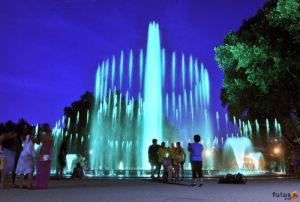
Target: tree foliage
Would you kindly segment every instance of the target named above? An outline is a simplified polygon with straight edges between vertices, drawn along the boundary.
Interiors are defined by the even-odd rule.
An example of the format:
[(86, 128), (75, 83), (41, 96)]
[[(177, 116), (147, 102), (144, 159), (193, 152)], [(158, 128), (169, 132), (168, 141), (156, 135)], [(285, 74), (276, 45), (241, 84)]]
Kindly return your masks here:
[[(90, 92), (85, 92), (80, 98), (79, 100), (72, 102), (71, 106), (65, 107), (64, 109), (65, 121), (64, 123), (66, 127), (65, 127), (64, 131), (68, 136), (68, 137), (72, 136), (73, 138), (69, 138), (69, 141), (71, 141), (71, 147), (69, 148), (69, 152), (72, 153), (79, 153), (82, 155), (86, 155), (88, 143), (87, 138), (90, 132), (91, 118), (92, 117), (87, 115), (93, 110), (95, 99), (94, 95)], [(84, 137), (85, 142), (81, 142), (82, 137)], [(75, 137), (77, 136), (76, 140), (75, 141)]]
[(248, 20), (243, 22), (243, 24), (237, 32), (231, 32), (226, 35), (224, 39), (224, 44), (215, 48), (215, 58), (221, 68), (224, 72), (224, 84), (221, 93), (222, 104), (227, 107), (230, 115), (252, 120), (257, 119), (262, 121), (267, 118), (271, 119), (276, 118), (280, 121), (285, 136), (292, 142), (299, 136), (300, 129), (299, 125), (300, 115), (300, 52), (300, 0), (271, 0), (266, 3), (262, 9), (258, 11), (256, 15)]

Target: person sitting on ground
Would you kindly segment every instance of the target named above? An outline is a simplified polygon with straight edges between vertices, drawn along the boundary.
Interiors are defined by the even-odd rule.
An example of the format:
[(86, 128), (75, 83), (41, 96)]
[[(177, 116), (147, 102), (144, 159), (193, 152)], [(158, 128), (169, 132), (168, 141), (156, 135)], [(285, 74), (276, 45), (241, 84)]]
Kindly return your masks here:
[(75, 165), (77, 166), (73, 169), (72, 178), (79, 179), (81, 179), (83, 176), (83, 168), (79, 162)]
[(168, 182), (171, 181), (173, 176), (172, 177), (173, 173), (173, 167), (170, 155), (167, 156), (169, 157), (167, 157), (163, 160), (164, 172), (167, 173), (167, 178)]

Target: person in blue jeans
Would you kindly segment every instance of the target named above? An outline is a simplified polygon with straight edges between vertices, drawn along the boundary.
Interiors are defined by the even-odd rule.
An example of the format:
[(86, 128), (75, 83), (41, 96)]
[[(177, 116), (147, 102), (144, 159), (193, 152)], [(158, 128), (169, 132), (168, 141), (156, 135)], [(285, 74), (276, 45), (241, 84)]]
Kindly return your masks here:
[(194, 143), (190, 144), (188, 149), (190, 153), (191, 162), (192, 166), (192, 173), (193, 181), (192, 186), (197, 186), (197, 181), (199, 178), (199, 182), (198, 186), (201, 187), (203, 184), (202, 164), (202, 157), (203, 145), (200, 143), (201, 139), (200, 135), (199, 134), (195, 134), (197, 135), (194, 135)]

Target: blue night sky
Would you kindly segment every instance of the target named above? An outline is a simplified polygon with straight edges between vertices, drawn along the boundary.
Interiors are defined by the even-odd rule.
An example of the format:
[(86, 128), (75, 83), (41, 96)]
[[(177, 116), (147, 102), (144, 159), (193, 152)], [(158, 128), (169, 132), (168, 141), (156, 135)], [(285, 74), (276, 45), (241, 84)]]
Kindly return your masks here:
[(68, 106), (87, 90), (93, 91), (96, 70), (99, 63), (113, 55), (119, 56), (121, 49), (127, 53), (131, 48), (135, 53), (146, 46), (148, 23), (153, 20), (159, 23), (161, 34), (162, 45), (168, 53), (173, 52), (191, 54), (204, 63), (210, 74), (212, 99), (216, 109), (221, 110), (219, 98), (220, 90), (222, 83), (222, 73), (214, 60), (214, 47), (222, 43), (224, 35), (231, 30), (236, 31), (241, 25), (243, 20), (255, 15), (256, 11), (263, 6), (266, 0), (151, 0), (130, 0), (126, 1), (106, 0), (0, 0), (0, 23), (1, 27), (0, 36), (0, 93), (1, 97), (0, 110), (0, 122), (11, 120), (15, 121), (23, 117), (31, 123), (49, 122), (53, 125), (63, 114), (63, 107)]

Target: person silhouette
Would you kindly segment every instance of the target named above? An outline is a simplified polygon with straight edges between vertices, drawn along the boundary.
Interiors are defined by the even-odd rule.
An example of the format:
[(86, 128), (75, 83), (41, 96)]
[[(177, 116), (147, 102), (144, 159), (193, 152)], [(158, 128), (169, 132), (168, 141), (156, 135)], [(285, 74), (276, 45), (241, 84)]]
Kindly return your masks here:
[(202, 167), (202, 157), (203, 145), (200, 143), (201, 139), (200, 135), (199, 134), (195, 134), (197, 135), (194, 135), (194, 143), (190, 144), (188, 149), (190, 153), (192, 168), (192, 173), (193, 181), (192, 186), (197, 186), (197, 179), (201, 180), (200, 181), (198, 185), (200, 188), (203, 184), (203, 180)]
[(154, 173), (158, 173), (157, 172), (159, 166), (158, 157), (158, 150), (160, 147), (157, 143), (157, 139), (153, 139), (152, 141), (152, 145), (149, 146), (148, 152), (148, 156), (149, 162), (151, 166), (151, 178), (154, 178)]

